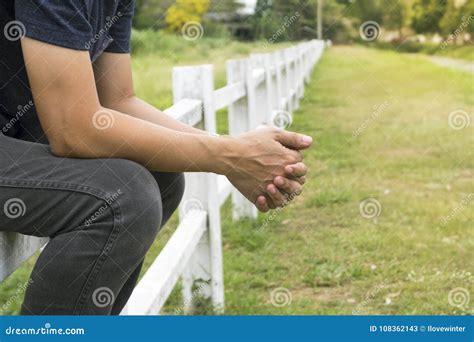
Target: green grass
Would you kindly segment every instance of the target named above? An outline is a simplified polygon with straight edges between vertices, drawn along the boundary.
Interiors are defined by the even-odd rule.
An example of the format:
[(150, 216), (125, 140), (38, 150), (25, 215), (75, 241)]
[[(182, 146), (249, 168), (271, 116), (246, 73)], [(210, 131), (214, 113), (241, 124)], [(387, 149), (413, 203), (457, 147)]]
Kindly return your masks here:
[[(315, 137), (315, 147), (305, 154), (310, 174), (304, 193), (291, 206), (272, 214), (260, 215), (258, 222), (232, 222), (229, 202), (222, 208), (225, 273), (226, 314), (350, 314), (355, 310), (363, 314), (472, 314), (472, 307), (457, 308), (448, 304), (448, 292), (459, 286), (474, 294), (472, 224), (474, 217), (473, 203), (461, 205), (463, 198), (474, 191), (473, 125), (462, 130), (452, 130), (448, 124), (449, 113), (460, 109), (472, 114), (474, 107), (472, 75), (432, 65), (420, 56), (356, 47), (336, 47), (326, 52), (314, 73), (301, 107), (295, 114), (292, 129)], [(166, 108), (171, 102), (171, 65), (210, 62), (216, 66), (216, 84), (223, 85), (226, 59), (260, 49), (261, 44), (233, 43), (207, 49), (205, 56), (195, 53), (200, 47), (183, 47), (177, 60), (170, 59), (166, 52), (141, 51), (134, 59), (135, 79), (138, 94), (155, 105)], [(19, 283), (25, 281), (32, 264), (31, 260), (0, 286), (0, 306), (16, 293)], [(373, 219), (362, 218), (358, 205), (365, 198), (376, 198), (381, 204), (381, 215)], [(177, 224), (175, 216), (158, 238), (146, 260), (146, 268), (158, 254)], [(280, 307), (272, 305), (271, 292), (281, 286), (291, 293), (291, 304)], [(172, 313), (180, 304), (178, 287), (167, 303), (167, 312)], [(20, 294), (4, 312), (8, 314), (17, 313), (21, 298)], [(443, 227), (441, 219), (454, 211), (456, 215)], [(199, 305), (198, 313), (211, 313), (206, 303)], [(226, 121), (222, 112), (219, 121), (222, 132)]]
[(437, 44), (429, 43), (425, 43), (409, 42), (407, 41), (402, 43), (397, 43), (377, 42), (366, 44), (367, 45), (383, 49), (387, 49), (399, 52), (414, 53), (418, 53), (437, 56), (464, 60), (469, 62), (474, 63), (474, 45), (470, 44), (462, 45), (454, 45), (451, 43), (445, 45), (444, 43)]
[[(473, 149), (474, 145), (473, 126), (457, 132), (448, 126), (448, 114), (460, 108), (472, 114), (474, 105), (472, 76), (438, 67), (424, 61), (422, 57), (361, 48), (339, 47), (328, 51), (317, 68), (300, 109), (296, 114), (292, 129), (315, 136), (315, 147), (305, 155), (311, 174), (303, 196), (290, 207), (280, 212), (263, 231), (258, 225), (224, 223), (227, 314), (351, 314), (353, 310), (368, 314), (464, 314), (473, 311), (468, 308), (464, 310), (448, 305), (448, 294), (451, 289), (461, 287), (473, 292), (473, 240), (472, 225), (474, 214), (471, 203), (462, 208), (444, 228), (440, 219), (459, 207), (463, 198), (474, 191)], [(359, 212), (359, 202), (368, 197), (376, 198), (382, 206), (381, 215), (375, 219), (364, 219)], [(292, 294), (292, 304), (279, 308), (271, 305), (270, 296), (272, 289), (286, 287)], [(354, 138), (352, 133), (365, 122), (367, 128)], [(360, 304), (373, 293), (367, 304)], [(367, 123), (374, 112), (379, 114)]]
[(450, 46), (445, 49), (442, 49), (438, 51), (436, 51), (435, 55), (445, 57), (449, 57), (454, 58), (461, 59), (474, 63), (474, 47), (471, 43), (471, 45), (459, 46)]

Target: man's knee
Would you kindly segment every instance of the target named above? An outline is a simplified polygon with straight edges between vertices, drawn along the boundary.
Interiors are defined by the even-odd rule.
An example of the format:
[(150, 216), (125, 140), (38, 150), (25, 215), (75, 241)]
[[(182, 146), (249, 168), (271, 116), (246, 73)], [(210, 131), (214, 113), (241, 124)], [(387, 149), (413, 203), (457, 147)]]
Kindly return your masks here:
[(149, 171), (141, 165), (131, 161), (125, 160), (114, 160), (111, 166), (109, 165), (116, 180), (115, 187), (108, 190), (109, 196), (113, 196), (111, 200), (117, 202), (119, 213), (123, 230), (122, 234), (138, 247), (142, 252), (146, 253), (146, 251), (154, 240), (161, 226), (163, 214), (163, 210), (160, 191), (156, 181)]
[(167, 195), (162, 198), (167, 201), (167, 205), (172, 209), (172, 211), (176, 210), (180, 203), (183, 197), (185, 189), (185, 178), (183, 173), (173, 173), (173, 179), (168, 189)]
[(162, 173), (158, 172), (156, 173), (152, 173), (158, 183), (161, 192), (161, 196), (163, 209), (163, 215), (162, 226), (166, 223), (173, 213), (178, 207), (181, 201), (184, 194), (185, 186), (185, 178), (183, 173)]

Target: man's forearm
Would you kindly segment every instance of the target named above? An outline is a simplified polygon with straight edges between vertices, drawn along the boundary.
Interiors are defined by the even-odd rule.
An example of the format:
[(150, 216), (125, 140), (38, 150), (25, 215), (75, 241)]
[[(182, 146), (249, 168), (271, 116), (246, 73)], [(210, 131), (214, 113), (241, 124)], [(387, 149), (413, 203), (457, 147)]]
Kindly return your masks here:
[(52, 145), (53, 152), (59, 156), (83, 158), (121, 158), (136, 161), (151, 170), (169, 172), (198, 171), (221, 173), (222, 167), (226, 164), (221, 157), (225, 152), (226, 139), (217, 139), (206, 134), (194, 134), (175, 130), (112, 110), (104, 108), (96, 112), (91, 120), (74, 120), (68, 133), (63, 136), (64, 141)]
[(189, 126), (170, 117), (153, 106), (135, 96), (122, 99), (110, 106), (110, 108), (119, 112), (130, 115), (137, 118), (174, 130), (194, 134), (207, 134), (205, 131)]

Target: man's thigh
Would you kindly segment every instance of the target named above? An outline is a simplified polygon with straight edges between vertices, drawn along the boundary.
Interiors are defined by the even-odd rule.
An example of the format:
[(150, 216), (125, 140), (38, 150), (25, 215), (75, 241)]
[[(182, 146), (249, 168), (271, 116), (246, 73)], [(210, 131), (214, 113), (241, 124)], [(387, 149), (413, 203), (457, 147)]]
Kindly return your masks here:
[(59, 158), (52, 155), (47, 145), (37, 144), (9, 138), (0, 134), (0, 230), (18, 232), (29, 235), (50, 237), (56, 234), (87, 225), (88, 220), (108, 209), (106, 204), (129, 190), (134, 183), (134, 179), (138, 177), (153, 178), (145, 169), (134, 162), (116, 159), (96, 159), (90, 160), (66, 158)]

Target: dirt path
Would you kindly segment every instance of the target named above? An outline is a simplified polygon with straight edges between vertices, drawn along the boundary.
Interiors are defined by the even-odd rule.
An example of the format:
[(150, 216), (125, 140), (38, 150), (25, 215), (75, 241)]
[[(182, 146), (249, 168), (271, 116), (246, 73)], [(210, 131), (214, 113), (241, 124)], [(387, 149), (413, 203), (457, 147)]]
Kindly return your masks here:
[(456, 59), (441, 57), (429, 57), (430, 60), (434, 63), (439, 65), (448, 67), (468, 72), (473, 73), (474, 73), (474, 63), (469, 62)]

